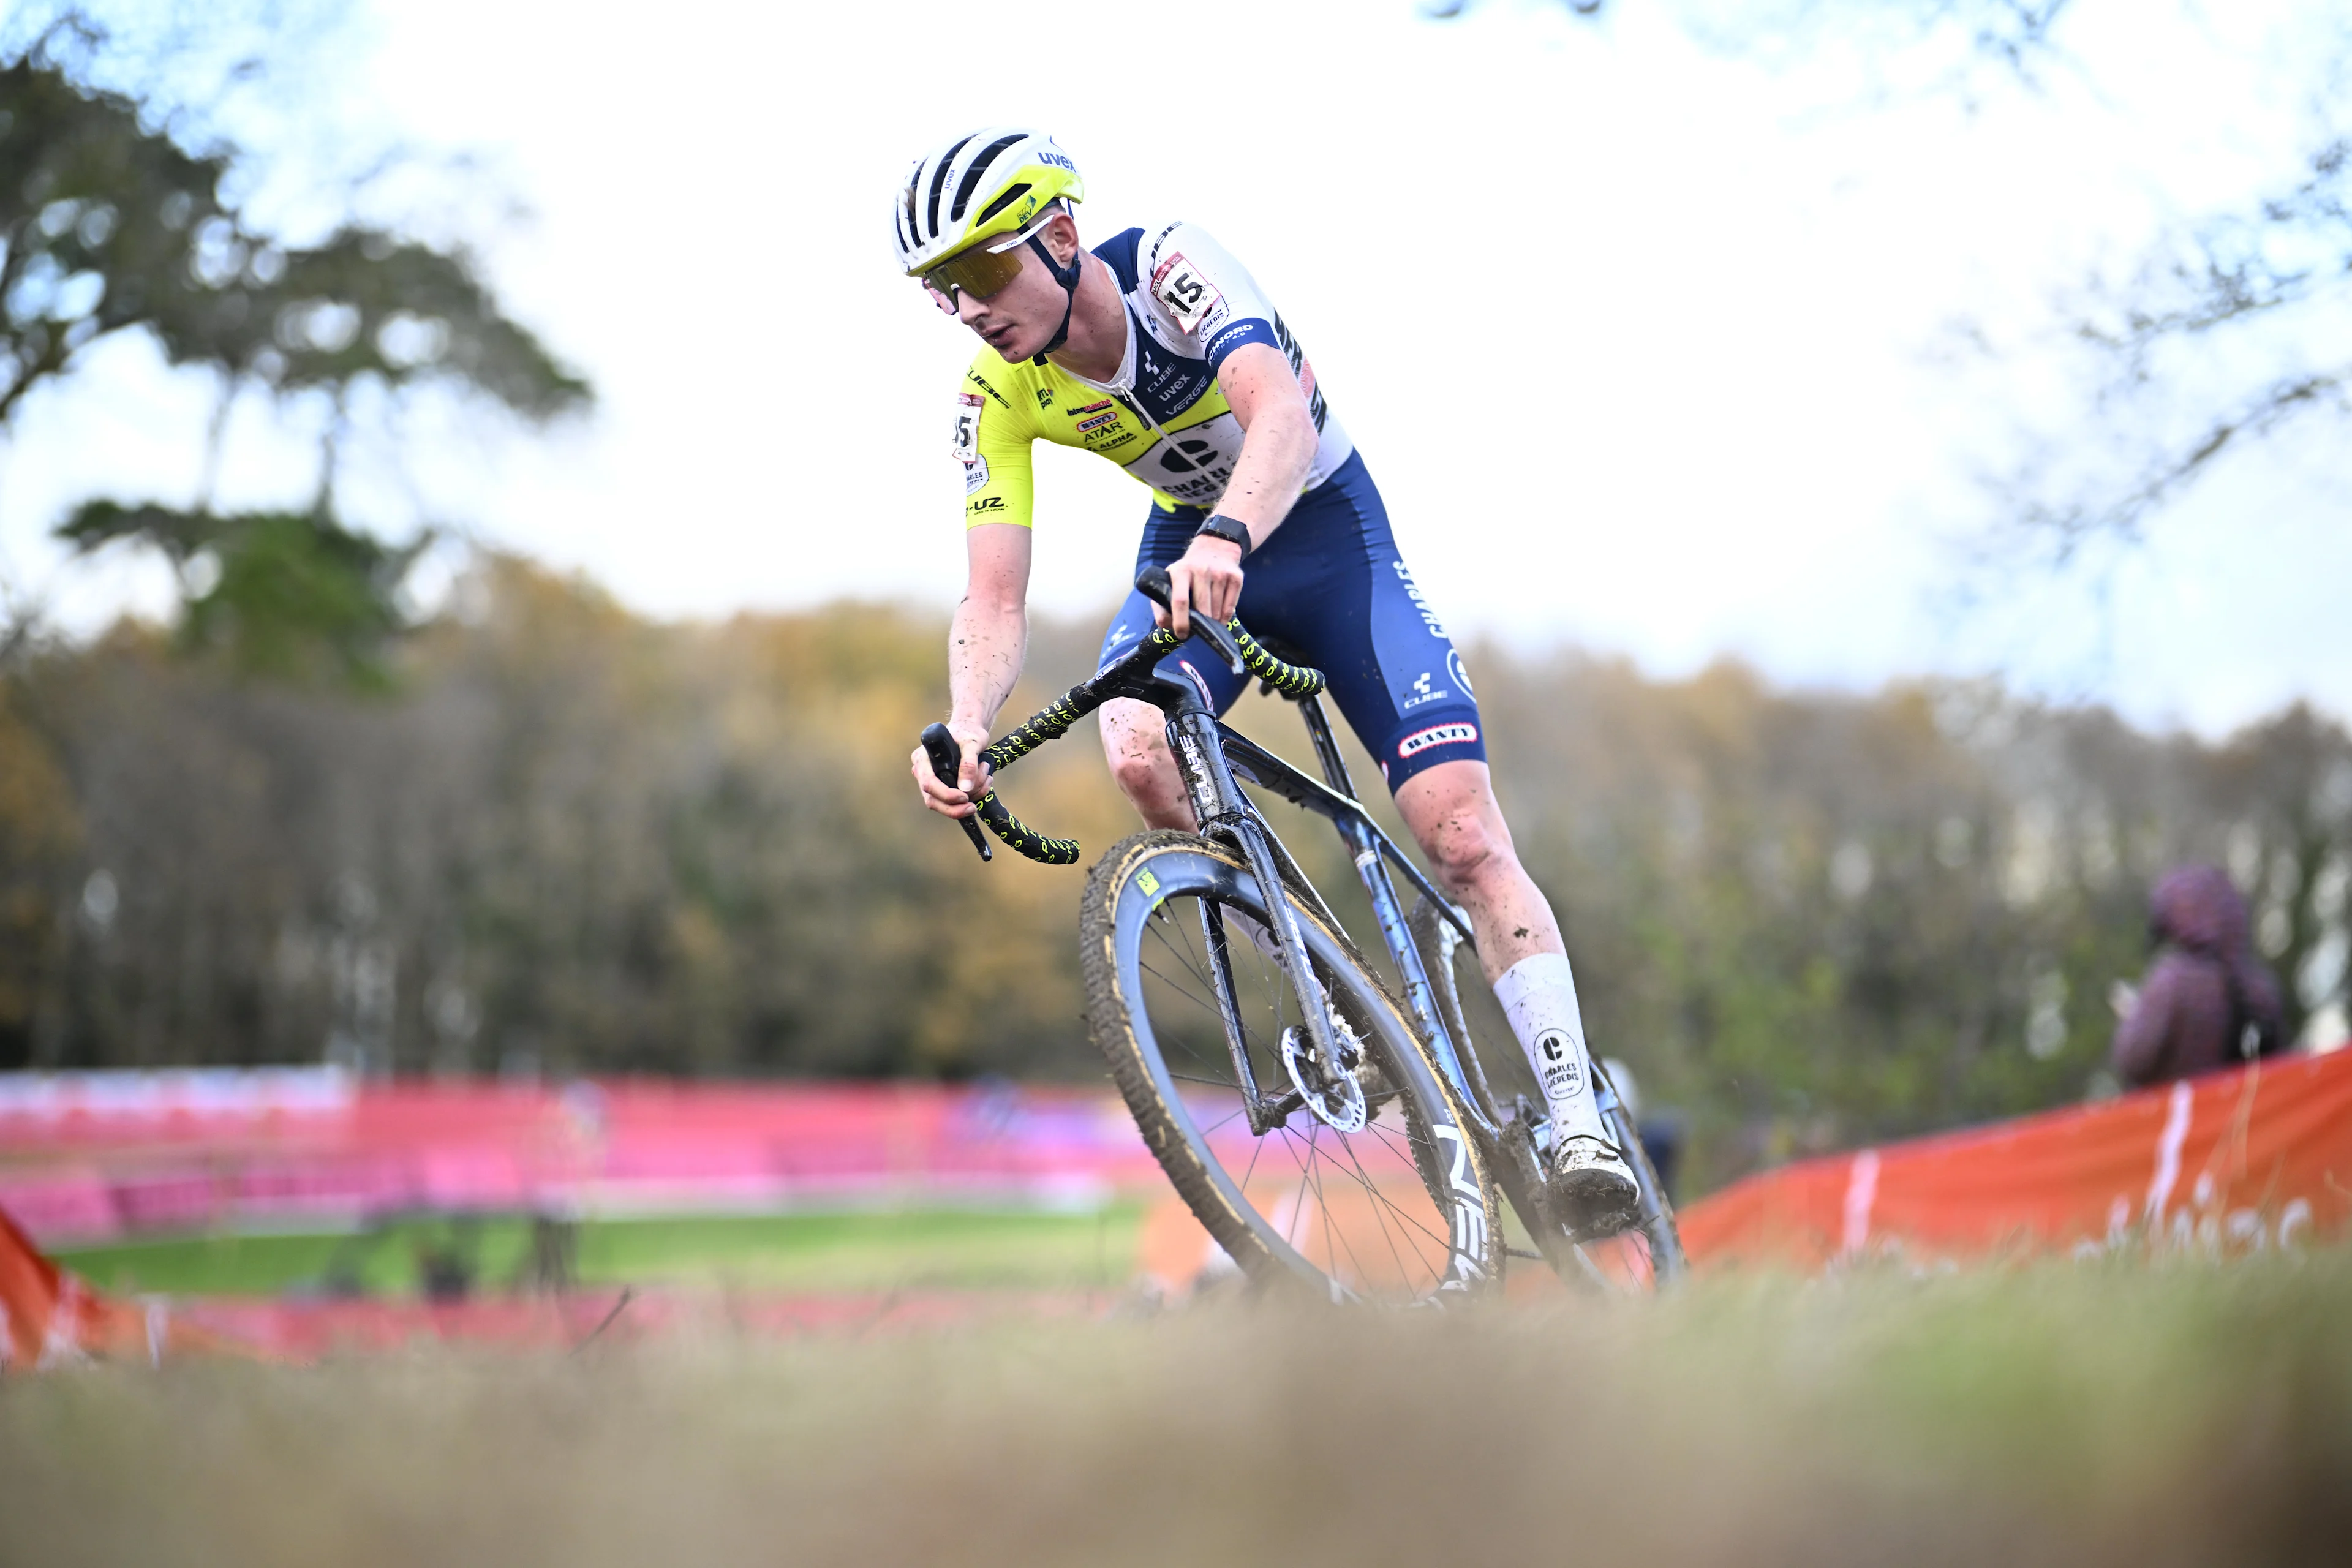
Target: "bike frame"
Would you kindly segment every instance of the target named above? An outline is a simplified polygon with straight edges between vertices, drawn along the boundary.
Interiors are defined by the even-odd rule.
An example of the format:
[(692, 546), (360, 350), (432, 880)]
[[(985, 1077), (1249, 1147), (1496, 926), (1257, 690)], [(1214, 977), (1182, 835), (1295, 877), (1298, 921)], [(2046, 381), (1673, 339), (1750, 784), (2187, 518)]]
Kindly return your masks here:
[[(1454, 938), (1475, 944), (1470, 921), (1377, 824), (1358, 796), (1320, 701), (1321, 677), (1272, 657), (1240, 630), (1195, 615), (1189, 630), (1236, 674), (1253, 673), (1298, 704), (1324, 777), (1320, 782), (1223, 723), (1207, 703), (1204, 683), (1160, 675), (1158, 662), (1187, 643), (1166, 629), (1154, 631), (989, 749), (988, 760), (999, 769), (1069, 730), (1081, 717), (1114, 699), (1134, 699), (1157, 706), (1201, 833), (1234, 845), (1264, 894), (1278, 962), (1300, 1007), (1318, 1076), (1341, 1062), (1332, 1016), (1307, 958), (1307, 949), (1283, 889), (1288, 884), (1312, 900), (1335, 931), (1345, 931), (1241, 784), (1244, 781), (1330, 821), (1348, 846), (1414, 1021), (1422, 1030), (1479, 1140), (1517, 1174), (1517, 1185), (1528, 1202), (1542, 1209), (1542, 1163), (1553, 1138), (1549, 1120), (1522, 1095), (1505, 1114), (1468, 1040), (1449, 1026), (1390, 871), (1400, 871), (1444, 924), (1437, 929), (1448, 954)], [(1223, 912), (1204, 901), (1202, 915), (1217, 1006), (1252, 1132), (1262, 1138), (1307, 1101), (1300, 1086), (1272, 1095), (1258, 1087), (1235, 996)], [(984, 860), (990, 855), (978, 821), (1032, 858), (1069, 865), (1080, 855), (1076, 842), (1046, 838), (1011, 816), (990, 791), (962, 825)], [(1620, 1148), (1638, 1146), (1638, 1130), (1605, 1070), (1592, 1064), (1596, 1109)], [(941, 724), (923, 735), (935, 773), (950, 785), (959, 774), (955, 742)], [(1666, 1216), (1663, 1195), (1646, 1180), (1641, 1189), (1642, 1223), (1649, 1227)], [(1165, 607), (1170, 587), (1164, 569), (1147, 568), (1136, 586)], [(1557, 1267), (1560, 1261), (1548, 1224), (1538, 1237)], [(1593, 1267), (1579, 1247), (1572, 1249), (1588, 1271)], [(1449, 973), (1447, 997), (1459, 1001)]]
[[(1279, 890), (1282, 865), (1296, 864), (1256, 805), (1237, 785), (1243, 780), (1331, 822), (1349, 848), (1394, 969), (1403, 983), (1407, 1005), (1483, 1139), (1498, 1150), (1507, 1142), (1506, 1123), (1520, 1120), (1538, 1153), (1548, 1143), (1549, 1125), (1521, 1102), (1519, 1117), (1505, 1117), (1467, 1041), (1456, 1041), (1439, 1008), (1419, 946), (1413, 941), (1391, 869), (1394, 868), (1475, 950), (1475, 934), (1466, 917), (1377, 823), (1356, 794), (1341, 752), (1318, 696), (1290, 698), (1299, 709), (1325, 778), (1319, 782), (1217, 719), (1194, 684), (1157, 675), (1158, 652), (1139, 647), (1087, 683), (1118, 687), (1102, 695), (1136, 697), (1161, 709), (1168, 740), (1202, 835), (1229, 841), (1241, 852), (1276, 917), (1275, 935), (1286, 977), (1301, 999), (1318, 994), (1302, 960), (1306, 950)], [(1263, 1136), (1302, 1102), (1296, 1089), (1272, 1096), (1258, 1089), (1241, 1032), (1223, 921), (1211, 914), (1206, 937), (1217, 1001), (1254, 1134)], [(1595, 1071), (1596, 1104), (1612, 1126), (1632, 1124), (1605, 1074)], [(1335, 1059), (1328, 1019), (1302, 1004), (1310, 1035), (1326, 1062)], [(1312, 893), (1302, 874), (1295, 879)]]

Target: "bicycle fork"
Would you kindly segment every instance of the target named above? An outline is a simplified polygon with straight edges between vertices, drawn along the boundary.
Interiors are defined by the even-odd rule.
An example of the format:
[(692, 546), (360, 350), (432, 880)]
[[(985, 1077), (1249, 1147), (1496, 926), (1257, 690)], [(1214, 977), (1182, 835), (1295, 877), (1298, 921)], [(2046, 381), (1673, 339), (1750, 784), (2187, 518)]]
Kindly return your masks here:
[[(1290, 905), (1274, 842), (1225, 763), (1214, 734), (1215, 717), (1186, 692), (1184, 700), (1167, 715), (1166, 732), (1202, 833), (1234, 844), (1263, 895), (1277, 962), (1300, 1005), (1304, 1033), (1315, 1060), (1336, 1071), (1343, 1060), (1330, 1007), (1320, 982), (1314, 976), (1306, 940)], [(1306, 1100), (1296, 1088), (1270, 1096), (1257, 1086), (1233, 984), (1229, 935), (1216, 905), (1204, 901), (1202, 910), (1213, 987), (1252, 1131), (1260, 1137), (1284, 1122)]]

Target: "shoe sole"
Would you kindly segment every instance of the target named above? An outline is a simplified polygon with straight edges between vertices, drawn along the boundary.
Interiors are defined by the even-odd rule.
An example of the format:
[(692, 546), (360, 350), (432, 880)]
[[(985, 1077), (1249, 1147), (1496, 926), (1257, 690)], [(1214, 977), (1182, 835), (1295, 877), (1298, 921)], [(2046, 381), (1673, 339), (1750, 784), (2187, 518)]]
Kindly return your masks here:
[(1636, 1184), (1625, 1176), (1601, 1169), (1590, 1168), (1555, 1175), (1549, 1189), (1553, 1211), (1578, 1241), (1597, 1240), (1632, 1227), (1639, 1220), (1639, 1195)]

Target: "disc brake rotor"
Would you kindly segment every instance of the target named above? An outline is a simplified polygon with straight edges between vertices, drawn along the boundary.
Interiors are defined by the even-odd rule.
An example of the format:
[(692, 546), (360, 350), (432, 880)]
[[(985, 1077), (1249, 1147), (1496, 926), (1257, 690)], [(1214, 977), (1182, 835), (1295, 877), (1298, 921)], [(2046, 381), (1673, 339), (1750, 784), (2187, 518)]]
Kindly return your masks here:
[(1364, 1063), (1364, 1053), (1359, 1037), (1334, 1008), (1328, 1014), (1332, 1037), (1343, 1061), (1336, 1066), (1320, 1061), (1304, 1028), (1295, 1025), (1285, 1027), (1280, 1037), (1280, 1054), (1291, 1082), (1310, 1111), (1319, 1120), (1343, 1134), (1361, 1131), (1368, 1123), (1367, 1099), (1355, 1070)]

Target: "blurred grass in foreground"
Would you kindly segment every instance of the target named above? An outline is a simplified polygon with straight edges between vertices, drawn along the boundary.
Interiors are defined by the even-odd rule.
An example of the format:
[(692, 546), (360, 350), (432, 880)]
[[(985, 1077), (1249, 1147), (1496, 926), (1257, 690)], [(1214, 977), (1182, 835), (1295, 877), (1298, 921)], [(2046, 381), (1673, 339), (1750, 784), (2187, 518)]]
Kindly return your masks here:
[(1393, 1317), (1234, 1303), (1104, 1323), (1025, 1321), (897, 1338), (604, 1344), (569, 1359), (427, 1352), (300, 1369), (226, 1363), (85, 1370), (13, 1381), (0, 1398), (0, 1558), (47, 1563), (1489, 1563), (2172, 1564), (2338, 1562), (2352, 1528), (2352, 1259), (2341, 1252), (2231, 1268), (2056, 1265), (1915, 1281), (1894, 1276), (1709, 1281), (1668, 1300)]
[[(849, 1212), (587, 1221), (580, 1225), (576, 1269), (583, 1285), (650, 1284), (843, 1291), (927, 1289), (1106, 1289), (1120, 1288), (1131, 1278), (1142, 1205), (1126, 1202), (1083, 1213), (971, 1209)], [(421, 1290), (420, 1258), (429, 1249), (462, 1248), (473, 1258), (478, 1290), (498, 1292), (517, 1280), (530, 1259), (530, 1226), (520, 1216), (466, 1220), (421, 1215), (364, 1233), (209, 1236), (60, 1250), (56, 1258), (105, 1290), (194, 1295), (266, 1295), (319, 1289), (338, 1277), (373, 1295), (410, 1295)]]

